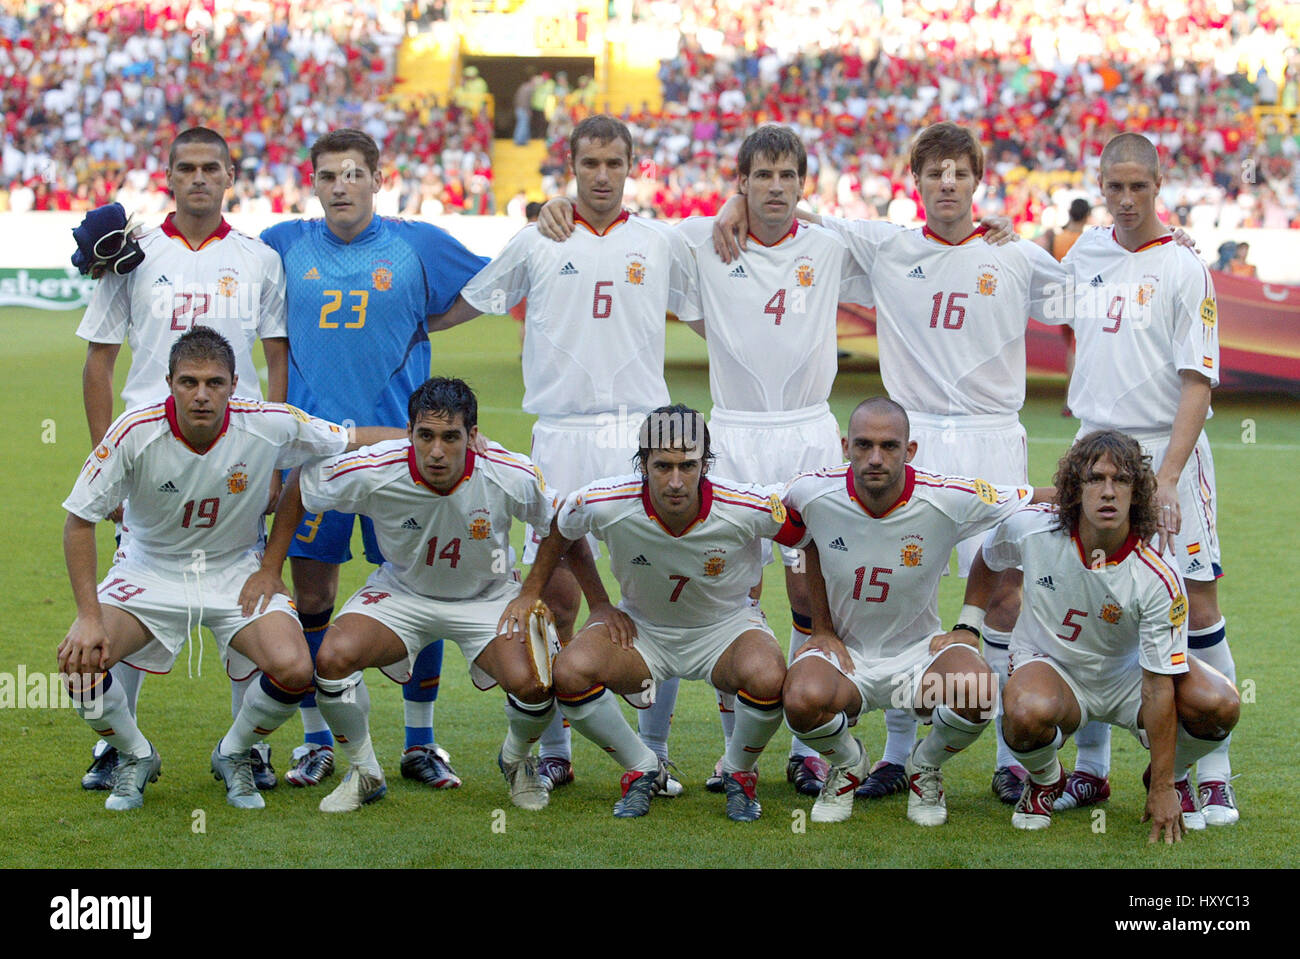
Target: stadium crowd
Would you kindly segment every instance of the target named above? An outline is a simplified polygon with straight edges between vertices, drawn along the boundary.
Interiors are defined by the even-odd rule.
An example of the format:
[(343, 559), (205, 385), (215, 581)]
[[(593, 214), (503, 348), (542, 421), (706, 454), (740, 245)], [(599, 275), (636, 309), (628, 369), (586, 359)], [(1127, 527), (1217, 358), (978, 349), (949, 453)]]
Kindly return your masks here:
[(349, 4), (351, 17), (338, 16), (339, 6), (299, 0), (242, 0), (217, 7), (214, 2), (101, 4), (73, 2), (36, 6), (7, 0), (0, 8), (0, 73), (5, 79), (0, 104), (5, 120), (0, 172), (0, 210), (87, 210), (115, 199), (144, 214), (166, 210), (163, 161), (167, 146), (180, 130), (201, 124), (227, 133), (239, 172), (227, 208), (296, 214), (307, 211), (308, 144), (329, 129), (351, 125), (366, 130), (383, 145), (394, 172), (378, 201), (383, 214), (434, 215), (444, 212), (491, 213), (491, 120), (483, 111), (473, 114), (435, 97), (399, 100), (393, 96), (396, 52), (404, 35), (404, 16), (418, 16), (426, 5), (377, 2)]
[[(690, 0), (639, 5), (643, 20), (679, 27), (682, 37), (677, 55), (660, 66), (664, 105), (658, 112), (644, 104), (626, 114), (644, 158), (634, 206), (669, 217), (715, 213), (735, 179), (735, 157), (746, 129), (768, 120), (799, 128), (809, 151), (809, 200), (819, 211), (908, 221), (920, 208), (904, 162), (911, 136), (940, 118), (970, 124), (989, 149), (989, 176), (978, 200), (982, 213), (1004, 213), (1026, 231), (1065, 224), (1064, 213), (1108, 138), (1124, 128), (1151, 135), (1169, 166), (1161, 197), (1169, 220), (1186, 226), (1283, 227), (1300, 223), (1298, 137), (1255, 128), (1252, 107), (1274, 105), (1293, 110), (1300, 99), (1300, 13), (1283, 2), (1171, 2), (1087, 4), (1074, 0), (1045, 9), (1029, 0), (884, 0), (880, 3)], [(552, 120), (550, 167), (562, 169), (564, 138), (583, 108), (575, 105)], [(1267, 64), (1252, 73), (1242, 64)]]

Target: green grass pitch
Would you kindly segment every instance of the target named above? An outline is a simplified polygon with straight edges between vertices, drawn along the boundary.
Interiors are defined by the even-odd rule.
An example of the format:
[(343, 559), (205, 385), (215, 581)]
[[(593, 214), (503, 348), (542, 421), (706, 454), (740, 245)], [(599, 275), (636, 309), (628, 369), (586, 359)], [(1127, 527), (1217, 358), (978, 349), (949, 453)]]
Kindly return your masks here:
[[(372, 732), (391, 787), (386, 800), (357, 814), (329, 818), (316, 810), (323, 789), (276, 788), (262, 813), (233, 810), (207, 769), (209, 752), (230, 721), (228, 685), (209, 641), (199, 677), (188, 679), (182, 654), (171, 675), (144, 681), (140, 722), (163, 756), (163, 777), (147, 790), (144, 810), (124, 815), (105, 812), (102, 794), (83, 793), (78, 784), (94, 737), (70, 709), (0, 709), (0, 866), (90, 868), (106, 861), (121, 867), (1012, 867), (1263, 867), (1291, 864), (1293, 800), (1300, 782), (1295, 765), (1297, 667), (1289, 649), (1294, 582), (1287, 543), (1300, 527), (1295, 478), (1300, 471), (1300, 437), (1294, 405), (1225, 396), (1208, 428), (1215, 451), (1226, 575), (1220, 591), (1246, 702), (1232, 750), (1243, 817), (1237, 826), (1195, 834), (1177, 848), (1147, 847), (1139, 777), (1146, 760), (1137, 742), (1121, 731), (1114, 735), (1113, 795), (1100, 820), (1086, 810), (1060, 815), (1046, 833), (1018, 833), (989, 789), (994, 737), (987, 735), (944, 769), (951, 822), (939, 830), (924, 830), (905, 821), (905, 797), (858, 805), (849, 823), (819, 828), (805, 822), (812, 800), (796, 798), (782, 776), (789, 731), (780, 731), (760, 764), (763, 819), (747, 826), (727, 821), (721, 798), (702, 790), (722, 742), (712, 692), (701, 682), (683, 686), (670, 744), (688, 790), (677, 800), (656, 800), (650, 817), (629, 823), (611, 818), (620, 770), (587, 741), (573, 737), (577, 778), (539, 815), (513, 809), (494, 761), (503, 730), (501, 693), (474, 691), (458, 651), (449, 643), (435, 725), (465, 783), (459, 790), (435, 793), (400, 779), (397, 769), (402, 743), (401, 692), (372, 670)], [(0, 488), (3, 492), (3, 589), (0, 593), (0, 674), (52, 673), (55, 650), (74, 614), (61, 551), (62, 503), (88, 450), (81, 396), (82, 343), (73, 336), (79, 314), (2, 308), (5, 430), (0, 431)], [(506, 318), (487, 317), (434, 338), (434, 372), (464, 376), (479, 392), (482, 429), (508, 447), (527, 450), (531, 418), (522, 413), (518, 329)], [(1022, 417), (1030, 436), (1031, 479), (1046, 484), (1076, 425), (1060, 417), (1060, 382), (1034, 384)], [(668, 334), (668, 380), (674, 400), (709, 409), (703, 342), (675, 324)], [(878, 374), (847, 364), (837, 379), (831, 405), (843, 425), (854, 402), (881, 389)], [(788, 639), (789, 619), (779, 568), (769, 565), (763, 606), (779, 639)], [(302, 730), (295, 717), (273, 736), (274, 760), (282, 772)], [(960, 582), (949, 576), (941, 592), (941, 613), (950, 624), (960, 604)], [(884, 742), (878, 714), (865, 718), (858, 730), (874, 758)], [(341, 598), (359, 586), (369, 568), (359, 559), (344, 570)], [(100, 527), (101, 573), (107, 569), (112, 537)], [(125, 351), (118, 364), (119, 384), (128, 364)]]

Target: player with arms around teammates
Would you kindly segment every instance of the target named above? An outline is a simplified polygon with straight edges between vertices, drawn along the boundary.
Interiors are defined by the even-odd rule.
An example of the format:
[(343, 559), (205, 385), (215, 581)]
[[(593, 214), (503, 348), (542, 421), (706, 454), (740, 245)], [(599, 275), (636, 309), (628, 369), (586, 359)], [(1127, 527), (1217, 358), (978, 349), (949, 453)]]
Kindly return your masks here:
[[(286, 273), (290, 354), (288, 397), (295, 405), (329, 420), (405, 427), (408, 397), (429, 376), (431, 357), (429, 333), (465, 284), (486, 262), (434, 225), (374, 216), (374, 198), (382, 184), (379, 147), (366, 132), (342, 128), (321, 136), (312, 144), (313, 189), (324, 210), (324, 220), (295, 220), (268, 228), (261, 237), (281, 255)], [(329, 512), (306, 516), (289, 552), (296, 600), (312, 652), (318, 649), (335, 608), (340, 564), (349, 560), (354, 517), (345, 513)], [(461, 782), (433, 738), (433, 710), (441, 671), (442, 643), (427, 645), (403, 691), (406, 725), (402, 775), (438, 788), (453, 788)], [(333, 771), (333, 738), (310, 695), (302, 706), (306, 742), (294, 752), (295, 765), (285, 776), (292, 785), (314, 786)], [(383, 562), (368, 520), (361, 519), (367, 559), (376, 564)]]
[[(351, 765), (343, 781), (319, 804), (323, 812), (350, 812), (384, 797), (388, 788), (369, 735), (369, 696), (362, 671), (375, 666), (396, 682), (405, 682), (422, 648), (443, 636), (457, 643), (470, 666), (472, 679), (481, 690), (500, 683), (506, 692), (507, 733), (498, 760), (516, 806), (534, 811), (546, 807), (549, 798), (529, 751), (555, 713), (553, 694), (534, 669), (527, 647), (507, 632), (506, 604), (521, 592), (509, 558), (509, 534), (512, 518), (546, 528), (554, 515), (555, 500), (529, 459), (494, 447), (476, 455), (477, 399), (464, 381), (434, 377), (410, 396), (408, 437), (308, 466), (290, 478), (280, 509), (293, 521), (305, 510), (359, 513), (370, 518), (385, 561), (345, 604), (317, 653), (315, 683), (321, 708)], [(283, 589), (279, 576), (290, 537), (276, 535), (267, 548), (260, 585), (267, 595)], [(588, 552), (579, 563), (585, 578), (599, 579)]]
[[(1163, 546), (1172, 545), (1174, 564), (1187, 585), (1188, 644), (1191, 654), (1235, 681), (1235, 669), (1218, 600), (1217, 579), (1222, 575), (1214, 465), (1203, 423), (1211, 416), (1211, 390), (1218, 383), (1219, 347), (1217, 302), (1209, 272), (1194, 254), (1177, 243), (1156, 215), (1156, 198), (1161, 183), (1158, 152), (1145, 137), (1127, 132), (1112, 139), (1101, 152), (1099, 185), (1114, 227), (1088, 229), (1064, 258), (1075, 280), (1076, 365), (1067, 403), (1081, 421), (1080, 436), (1098, 429), (1117, 429), (1137, 439), (1157, 472), (1157, 529)], [(1200, 790), (1190, 790), (1184, 814), (1190, 825), (1230, 825), (1239, 819), (1228, 756), (1230, 737), (1201, 759), (1196, 770)], [(1097, 802), (1109, 796), (1109, 726), (1100, 725), (1078, 731), (1078, 761), (1057, 809)]]
[(751, 822), (762, 814), (756, 793), (758, 757), (781, 723), (780, 690), (785, 673), (784, 658), (760, 611), (749, 603), (748, 592), (759, 573), (762, 537), (792, 544), (802, 533), (797, 517), (788, 514), (774, 490), (710, 478), (711, 449), (708, 428), (699, 412), (679, 404), (652, 411), (641, 426), (637, 459), (639, 472), (600, 479), (568, 495), (521, 591), (508, 613), (520, 618), (541, 591), (558, 555), (590, 533), (607, 543), (623, 600), (613, 608), (598, 578), (584, 587), (592, 613), (589, 623), (554, 660), (555, 691), (570, 725), (610, 754), (626, 770), (614, 815), (622, 819), (644, 816), (668, 777), (664, 761), (631, 731), (611, 693), (620, 693), (638, 706), (653, 698), (654, 686), (671, 678), (702, 679), (736, 698), (736, 726), (721, 769), (729, 819)]
[[(213, 130), (196, 126), (181, 132), (171, 144), (165, 177), (176, 206), (160, 225), (137, 238), (144, 261), (127, 274), (106, 271), (98, 282), (76, 334), (88, 342), (83, 377), (83, 400), (93, 448), (101, 443), (113, 418), (112, 382), (116, 360), (123, 341), (130, 346), (131, 364), (121, 396), (128, 410), (167, 399), (167, 378), (170, 346), (186, 331), (199, 324), (221, 333), (232, 345), (238, 377), (237, 398), (261, 400), (261, 384), (253, 358), (254, 344), (261, 338), (268, 370), (268, 398), (276, 403), (286, 400), (287, 358), (284, 274), (277, 255), (262, 243), (231, 228), (221, 214), (223, 198), (235, 177), (226, 140)], [(118, 753), (102, 740), (81, 785), (88, 789), (109, 789)], [(134, 714), (144, 673), (119, 664), (113, 673)], [(269, 747), (259, 743), (254, 763), (260, 788), (271, 788), (277, 782), (269, 764)], [(237, 713), (251, 677), (232, 677), (232, 712)], [(281, 484), (275, 476), (263, 506), (272, 509)], [(119, 503), (107, 515), (116, 521), (122, 516)]]
[[(605, 115), (582, 120), (569, 136), (570, 159), (578, 188), (574, 233), (565, 244), (550, 242), (533, 225), (521, 230), (489, 265), (467, 285), (448, 320), (460, 323), (485, 311), (501, 313), (528, 298), (527, 333), (523, 347), (524, 411), (539, 417), (533, 428), (531, 454), (551, 485), (563, 496), (601, 477), (626, 473), (637, 448), (636, 429), (649, 411), (670, 402), (664, 372), (666, 314), (682, 312), (690, 271), (689, 255), (679, 232), (656, 220), (631, 215), (622, 208), (623, 189), (633, 158), (632, 136), (625, 123)], [(554, 612), (561, 643), (570, 639), (582, 596), (573, 575), (561, 563), (541, 596)], [(570, 737), (559, 719), (540, 741), (541, 770), (546, 782), (559, 787), (573, 780)], [(665, 761), (675, 682), (659, 691), (659, 704), (643, 713), (642, 736)], [(523, 561), (531, 563), (546, 528), (530, 530)], [(680, 791), (680, 785), (670, 778), (668, 794)], [(568, 201), (560, 201), (566, 213), (573, 211)]]
[[(234, 351), (221, 335), (201, 325), (183, 335), (170, 347), (167, 401), (130, 409), (115, 421), (87, 460), (67, 501), (64, 550), (78, 615), (58, 650), (59, 669), (66, 674), (80, 716), (119, 752), (105, 808), (123, 810), (141, 807), (145, 785), (157, 779), (162, 767), (158, 752), (138, 728), (125, 691), (109, 670), (118, 663), (153, 672), (168, 672), (192, 628), (210, 627), (231, 675), (261, 674), (246, 693), (233, 724), (211, 754), (213, 774), (227, 785), (227, 802), (241, 809), (265, 806), (253, 780), (251, 743), (279, 727), (311, 684), (310, 662), (298, 620), (285, 596), (254, 604), (244, 588), (261, 561), (264, 498), (273, 473), (349, 447), (346, 430), (286, 405), (231, 399), (238, 381)], [(97, 585), (94, 525), (125, 499), (122, 542), (107, 576)], [(379, 441), (392, 431), (358, 430), (362, 441)]]
[(1127, 727), (1151, 752), (1145, 779), (1148, 789), (1143, 821), (1151, 820), (1150, 841), (1177, 842), (1198, 816), (1188, 783), (1190, 765), (1222, 743), (1238, 719), (1240, 700), (1231, 682), (1220, 672), (1187, 656), (1187, 603), (1180, 574), (1148, 541), (1157, 531), (1158, 482), (1137, 440), (1115, 431), (1097, 431), (1082, 437), (1060, 462), (1055, 479), (1058, 507), (1038, 506), (1012, 516), (990, 534), (968, 580), (965, 602), (967, 610), (982, 610), (992, 592), (996, 571), (1020, 565), (1026, 578), (1024, 608), (1012, 638), (1013, 673), (1005, 689), (1004, 722), (1006, 739), (1029, 776), (1011, 821), (1018, 829), (1046, 829), (1068, 779), (1056, 755), (1065, 739), (1087, 721)]

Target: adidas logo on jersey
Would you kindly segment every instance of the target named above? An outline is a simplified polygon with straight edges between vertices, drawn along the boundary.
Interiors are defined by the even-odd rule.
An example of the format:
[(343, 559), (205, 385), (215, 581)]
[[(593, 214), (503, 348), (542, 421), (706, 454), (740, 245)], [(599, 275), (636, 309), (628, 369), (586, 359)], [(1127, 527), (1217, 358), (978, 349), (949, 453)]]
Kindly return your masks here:
[(315, 280), (320, 279), (320, 275), (316, 267), (311, 267), (302, 277), (303, 280)]
[(1104, 282), (1100, 274), (1098, 274), (1092, 278), (1089, 284), (1093, 288), (1102, 286)]
[(167, 278), (165, 274), (160, 274), (158, 278), (154, 282), (153, 286), (166, 285), (170, 285), (171, 281)]
[(727, 275), (731, 278), (747, 278), (747, 275), (743, 268), (743, 265), (738, 265)]
[(419, 530), (422, 528), (418, 522), (413, 518), (408, 518), (402, 525), (401, 529), (414, 530)]
[(1198, 558), (1192, 558), (1186, 568), (1186, 572), (1189, 573), (1203, 569), (1205, 567)]
[(172, 481), (167, 481), (158, 488), (158, 492), (169, 493), (178, 493), (179, 490)]
[(631, 565), (650, 566), (652, 565), (643, 554), (639, 554), (630, 561)]
[(577, 275), (579, 271), (574, 266), (569, 260), (559, 272), (559, 276), (573, 275)]
[(922, 279), (922, 280), (927, 279), (921, 266), (917, 265), (914, 269), (907, 274), (907, 278)]
[(843, 540), (842, 537), (837, 537), (828, 545), (832, 549), (843, 551), (849, 551)]
[(1037, 585), (1053, 591), (1056, 589), (1051, 576), (1050, 575), (1041, 577), (1037, 580)]

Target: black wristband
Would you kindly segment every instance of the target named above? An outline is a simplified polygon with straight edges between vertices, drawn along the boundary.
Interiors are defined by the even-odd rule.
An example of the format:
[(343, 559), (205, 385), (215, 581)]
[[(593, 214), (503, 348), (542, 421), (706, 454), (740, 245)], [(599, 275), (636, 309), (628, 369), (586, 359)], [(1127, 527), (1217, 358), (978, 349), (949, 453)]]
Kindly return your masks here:
[(975, 627), (971, 625), (963, 623), (956, 623), (952, 629), (952, 631), (961, 630), (966, 630), (972, 632), (981, 642), (983, 639), (981, 631)]

